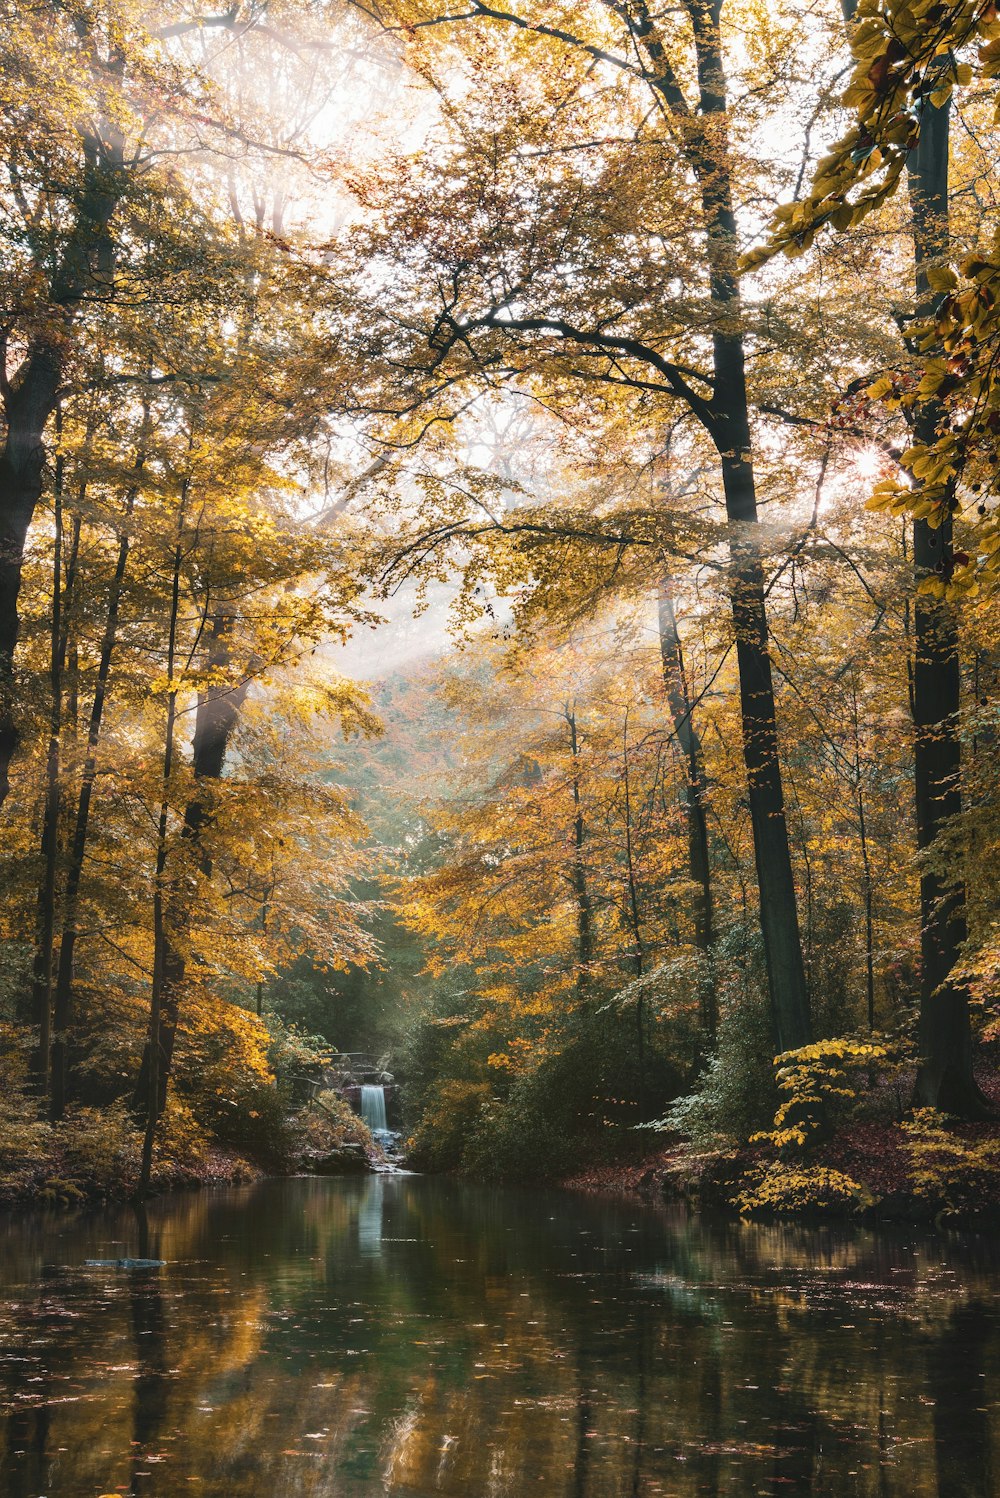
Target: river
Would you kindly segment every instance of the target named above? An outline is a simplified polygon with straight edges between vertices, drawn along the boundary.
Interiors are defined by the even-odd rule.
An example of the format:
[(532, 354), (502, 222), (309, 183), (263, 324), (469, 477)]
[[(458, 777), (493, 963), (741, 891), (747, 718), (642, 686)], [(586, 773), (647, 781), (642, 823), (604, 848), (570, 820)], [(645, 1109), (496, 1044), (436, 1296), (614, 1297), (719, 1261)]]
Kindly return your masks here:
[[(95, 1498), (106, 1493), (162, 1498), (412, 1498), (439, 1493), (470, 1498), (636, 1498), (807, 1493), (838, 1498), (1000, 1498), (1000, 1286), (995, 1242), (923, 1233), (708, 1222), (678, 1210), (542, 1190), (497, 1190), (399, 1174), (350, 1180), (294, 1179), (154, 1201), (143, 1225), (128, 1210), (7, 1216), (0, 1220), (0, 1493), (5, 1498)], [(163, 1269), (88, 1268), (83, 1261), (140, 1255), (166, 1260)]]

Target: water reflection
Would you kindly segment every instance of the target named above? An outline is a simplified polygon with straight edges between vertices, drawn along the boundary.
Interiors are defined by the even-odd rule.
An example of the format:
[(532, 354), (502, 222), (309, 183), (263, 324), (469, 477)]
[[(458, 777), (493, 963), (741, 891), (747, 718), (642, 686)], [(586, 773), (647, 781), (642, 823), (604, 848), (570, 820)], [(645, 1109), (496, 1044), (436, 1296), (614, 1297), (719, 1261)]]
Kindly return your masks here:
[[(10, 1498), (92, 1498), (102, 1493), (217, 1498), (413, 1498), (433, 1494), (486, 1498), (536, 1493), (564, 1498), (724, 1498), (795, 1493), (866, 1498), (1000, 1498), (996, 1446), (999, 1341), (995, 1250), (987, 1241), (703, 1222), (665, 1211), (544, 1193), (501, 1192), (391, 1175), (355, 1181), (286, 1181), (152, 1205), (145, 1220), (123, 1212), (0, 1222), (0, 1493)], [(127, 1272), (83, 1264), (86, 1258), (165, 1258), (165, 1269)]]

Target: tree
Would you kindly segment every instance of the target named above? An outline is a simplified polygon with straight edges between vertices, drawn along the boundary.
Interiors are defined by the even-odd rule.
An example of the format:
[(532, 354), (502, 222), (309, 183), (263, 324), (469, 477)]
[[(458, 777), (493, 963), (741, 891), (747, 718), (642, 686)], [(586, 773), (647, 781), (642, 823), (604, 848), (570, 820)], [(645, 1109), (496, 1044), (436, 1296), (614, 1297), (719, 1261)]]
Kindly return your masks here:
[[(840, 230), (859, 222), (908, 182), (914, 267), (914, 322), (911, 337), (921, 352), (933, 354), (920, 382), (902, 394), (891, 374), (875, 383), (869, 392), (911, 412), (911, 442), (900, 458), (916, 483), (887, 479), (875, 490), (874, 506), (912, 515), (916, 582), (913, 693), (917, 838), (921, 855), (921, 1065), (915, 1090), (919, 1102), (972, 1117), (990, 1110), (973, 1074), (968, 994), (958, 970), (966, 930), (963, 876), (953, 870), (943, 877), (932, 856), (942, 834), (962, 810), (960, 641), (955, 599), (977, 591), (976, 566), (954, 544), (953, 515), (961, 507), (958, 492), (976, 432), (988, 431), (988, 390), (971, 357), (988, 310), (975, 293), (963, 305), (951, 294), (958, 281), (946, 266), (950, 246), (949, 123), (953, 88), (971, 81), (973, 67), (956, 56), (977, 38), (1000, 35), (992, 7), (894, 4), (881, 8), (844, 1), (856, 71), (843, 101), (857, 111), (857, 121), (819, 165), (807, 200), (779, 211), (773, 246), (800, 253), (827, 222)], [(944, 398), (953, 394), (963, 413), (956, 430)], [(988, 76), (993, 65), (989, 41), (981, 56)], [(983, 566), (989, 575), (991, 550), (988, 538)]]
[[(435, 79), (449, 116), (461, 118), (459, 139), (419, 175), (387, 173), (381, 194), (366, 187), (365, 200), (384, 217), (385, 231), (368, 242), (374, 256), (388, 258), (390, 242), (410, 245), (393, 317), (383, 298), (356, 341), (407, 380), (391, 407), (403, 420), (395, 441), (439, 418), (427, 398), (511, 380), (571, 420), (587, 401), (594, 410), (629, 399), (633, 412), (679, 410), (715, 463), (725, 502), (732, 629), (738, 663), (747, 782), (777, 1044), (804, 1044), (810, 1028), (781, 776), (752, 433), (752, 406), (775, 409), (765, 392), (748, 389), (746, 366), (748, 326), (761, 338), (761, 321), (744, 305), (737, 278), (739, 239), (737, 193), (743, 180), (729, 143), (730, 119), (719, 7), (693, 2), (684, 7), (685, 26), (670, 33), (645, 7), (594, 6), (571, 15), (475, 4), (458, 20), (426, 8), (379, 9), (378, 19), (417, 38), (415, 65)], [(479, 66), (496, 68), (497, 85), (460, 96), (444, 79), (444, 64), (462, 70), (464, 44)], [(455, 32), (437, 60), (428, 34), (446, 26)], [(518, 55), (532, 89), (517, 89), (508, 63)], [(648, 170), (634, 173), (636, 141), (647, 154)]]

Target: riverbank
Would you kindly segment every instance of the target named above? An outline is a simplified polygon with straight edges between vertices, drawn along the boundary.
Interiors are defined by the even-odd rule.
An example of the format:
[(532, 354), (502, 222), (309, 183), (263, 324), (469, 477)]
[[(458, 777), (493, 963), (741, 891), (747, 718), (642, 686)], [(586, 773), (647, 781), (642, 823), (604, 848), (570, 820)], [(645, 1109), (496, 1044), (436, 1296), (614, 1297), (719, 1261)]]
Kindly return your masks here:
[[(328, 1176), (363, 1175), (385, 1167), (387, 1155), (365, 1124), (344, 1101), (323, 1093), (300, 1110), (276, 1116), (273, 1130), (252, 1140), (220, 1141), (182, 1105), (170, 1104), (158, 1134), (150, 1183), (150, 1196), (205, 1187), (241, 1185), (267, 1178), (309, 1174)], [(21, 1115), (7, 1118), (0, 1132), (0, 1207), (60, 1206), (128, 1202), (139, 1194), (142, 1132), (122, 1102), (102, 1108), (76, 1107), (55, 1123)]]
[(649, 1201), (674, 1201), (735, 1215), (763, 1218), (930, 1224), (1000, 1232), (1000, 1122), (958, 1123), (920, 1109), (908, 1118), (897, 1122), (863, 1121), (837, 1130), (823, 1145), (810, 1150), (782, 1151), (767, 1143), (700, 1151), (678, 1136), (670, 1136), (638, 1161), (596, 1165), (561, 1179), (560, 1185), (569, 1190), (637, 1197)]

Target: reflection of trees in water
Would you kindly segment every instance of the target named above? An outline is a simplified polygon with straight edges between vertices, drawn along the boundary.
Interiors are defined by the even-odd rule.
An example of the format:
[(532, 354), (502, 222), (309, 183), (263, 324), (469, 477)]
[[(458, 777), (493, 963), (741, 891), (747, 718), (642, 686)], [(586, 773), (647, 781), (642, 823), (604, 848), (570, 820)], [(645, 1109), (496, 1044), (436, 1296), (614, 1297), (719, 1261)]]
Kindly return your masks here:
[(48, 1491), (50, 1415), (49, 1411), (47, 1379), (42, 1373), (42, 1383), (34, 1388), (36, 1402), (27, 1408), (15, 1409), (6, 1420), (5, 1458), (0, 1468), (4, 1482), (3, 1491), (8, 1498), (31, 1498)]
[(995, 1498), (990, 1422), (985, 1404), (990, 1395), (990, 1372), (986, 1362), (989, 1348), (996, 1352), (995, 1309), (973, 1301), (952, 1311), (944, 1330), (927, 1345), (927, 1383), (933, 1403), (933, 1429), (938, 1498)]
[[(998, 1360), (992, 1255), (972, 1256), (949, 1278), (940, 1241), (918, 1249), (907, 1236), (687, 1221), (677, 1214), (553, 1195), (480, 1191), (445, 1182), (380, 1179), (350, 1183), (264, 1183), (254, 1191), (153, 1207), (145, 1227), (105, 1221), (100, 1242), (87, 1240), (79, 1256), (105, 1257), (111, 1231), (130, 1253), (171, 1261), (159, 1275), (55, 1278), (72, 1317), (53, 1317), (51, 1293), (32, 1308), (32, 1331), (49, 1322), (37, 1406), (8, 1421), (0, 1459), (0, 1491), (12, 1498), (81, 1498), (122, 1485), (171, 1498), (193, 1474), (213, 1498), (441, 1493), (456, 1498), (494, 1498), (544, 1491), (547, 1498), (742, 1498), (742, 1494), (801, 1492), (824, 1498), (1000, 1498), (993, 1482), (988, 1404)], [(45, 1486), (47, 1454), (66, 1446), (58, 1482)], [(141, 1480), (141, 1457), (166, 1458)], [(53, 1405), (73, 1383), (81, 1402)]]
[[(136, 1370), (133, 1382), (134, 1403), (130, 1491), (135, 1492), (140, 1473), (148, 1471), (148, 1461), (165, 1427), (168, 1405), (167, 1318), (162, 1296), (159, 1269), (132, 1271), (128, 1278), (130, 1312)], [(154, 1232), (151, 1236), (146, 1206), (135, 1206), (137, 1241), (136, 1258), (153, 1259), (159, 1257), (159, 1236)]]

